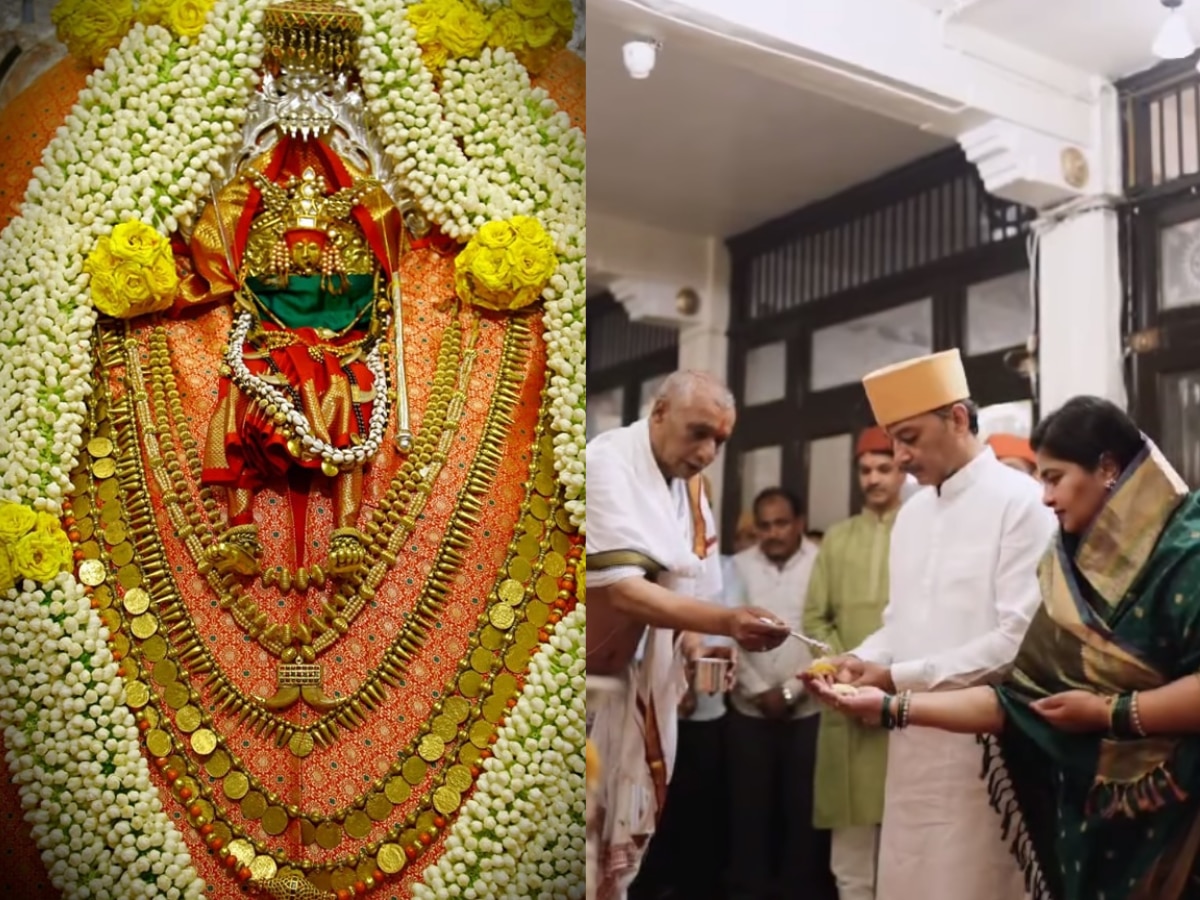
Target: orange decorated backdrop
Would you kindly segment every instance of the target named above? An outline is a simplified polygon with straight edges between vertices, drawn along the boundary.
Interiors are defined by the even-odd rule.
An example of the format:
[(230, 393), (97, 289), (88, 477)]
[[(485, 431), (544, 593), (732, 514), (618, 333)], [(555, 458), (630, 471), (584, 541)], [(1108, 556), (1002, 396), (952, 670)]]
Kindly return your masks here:
[(73, 106), (78, 95), (85, 85), (88, 72), (68, 55), (46, 71), (0, 111), (0, 231), (16, 216), (34, 169), (39, 163), (44, 149)]
[[(535, 336), (515, 423), (505, 446), (506, 462), (497, 475), (487, 514), (478, 529), (482, 539), (447, 604), (445, 621), (410, 673), (411, 690), (389, 696), (390, 710), (372, 729), (306, 760), (305, 797), (295, 798), (310, 807), (322, 795), (330, 806), (346, 804), (410, 740), (427, 716), (437, 691), (452, 674), (475, 624), (475, 604), (494, 579), (515, 521), (528, 469), (545, 354)], [(0, 113), (0, 228), (13, 219), (42, 151), (70, 109), (87, 76), (68, 58), (49, 69)], [(406, 268), (406, 341), (420, 348), (408, 374), (415, 426), (419, 426), (438, 341), (450, 314), (443, 301), (453, 294), (451, 261), (428, 251), (412, 254)], [(356, 622), (355, 634), (337, 656), (328, 689), (349, 689), (377, 660), (381, 635), (393, 632), (412, 600), (411, 584), (422, 572), (395, 572), (380, 590), (379, 601)], [(215, 310), (196, 320), (168, 324), (168, 334), (196, 435), (201, 441), (211, 397), (207, 389), (213, 346), (223, 342), (229, 317), (225, 310)], [(5, 884), (30, 900), (53, 900), (58, 894), (51, 888), (22, 815), (16, 787), (8, 777), (0, 780), (0, 857), (6, 868)], [(482, 329), (472, 397), (456, 446), (446, 467), (450, 484), (461, 482), (486, 411), (489, 382), (495, 380), (504, 327), (488, 321)], [(585, 127), (585, 63), (573, 54), (563, 52), (534, 80), (555, 98), (577, 127)], [(203, 849), (159, 773), (155, 772), (164, 802), (188, 843), (199, 872), (213, 888), (213, 899), (244, 895)], [(241, 676), (241, 687), (253, 693), (270, 693), (271, 662), (262, 651), (223, 642), (222, 667)], [(440, 485), (426, 513), (428, 521), (410, 540), (418, 568), (431, 566), (432, 554), (450, 516), (455, 489)], [(256, 775), (269, 780), (281, 769), (298, 764), (284, 751), (261, 750), (243, 762)], [(226, 637), (230, 627), (214, 609), (207, 620), (201, 615), (197, 623), (208, 635)], [(318, 543), (329, 531), (319, 497), (309, 509)], [(382, 472), (368, 481), (365, 504), (378, 501), (379, 485), (387, 482), (387, 463)], [(408, 892), (399, 881), (373, 896), (406, 897)], [(167, 545), (168, 558), (181, 565), (187, 562), (182, 547)], [(276, 509), (281, 498), (265, 493), (259, 502)], [(426, 857), (410, 878), (433, 859)], [(161, 526), (169, 529), (157, 503)]]

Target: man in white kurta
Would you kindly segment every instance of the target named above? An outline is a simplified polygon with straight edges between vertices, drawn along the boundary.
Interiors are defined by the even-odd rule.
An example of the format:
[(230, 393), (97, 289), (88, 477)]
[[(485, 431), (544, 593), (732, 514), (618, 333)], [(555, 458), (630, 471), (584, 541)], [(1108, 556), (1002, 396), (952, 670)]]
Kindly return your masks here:
[[(889, 564), (890, 597), (881, 628), (850, 654), (862, 662), (844, 667), (861, 683), (871, 683), (892, 691), (953, 689), (1000, 679), (1011, 664), (1040, 600), (1036, 568), (1055, 531), (1054, 518), (1042, 504), (1037, 482), (1002, 464), (977, 438), (974, 412), (957, 350), (872, 373), (863, 381), (878, 421), (893, 436), (896, 460), (925, 486), (900, 509), (892, 534)], [(1025, 895), (1023, 879), (1002, 835), (999, 815), (991, 808), (981, 772), (981, 751), (974, 737), (918, 728), (895, 730), (890, 740), (876, 900), (1021, 900)]]
[[(791, 896), (801, 884), (805, 900), (825, 900), (833, 895), (829, 869), (828, 834), (815, 831), (812, 824), (813, 784), (820, 707), (795, 674), (807, 668), (812, 658), (808, 646), (794, 639), (767, 653), (748, 658), (739, 666), (729, 714), (731, 835), (728, 897), (732, 900), (753, 900), (774, 896)], [(757, 495), (753, 506), (760, 542), (735, 556), (735, 563), (745, 599), (771, 611), (798, 633), (801, 628), (809, 583), (819, 549), (805, 537), (805, 516), (799, 499), (781, 488), (770, 488)]]
[(674, 761), (678, 704), (685, 690), (683, 633), (729, 635), (746, 649), (760, 650), (779, 645), (789, 630), (767, 611), (748, 607), (733, 609), (699, 599), (720, 594), (720, 564), (712, 515), (698, 476), (713, 460), (734, 426), (733, 399), (722, 385), (702, 373), (679, 372), (667, 378), (648, 418), (597, 437), (587, 447), (589, 508), (587, 537), (589, 606), (587, 674), (618, 678), (624, 690), (608, 692), (594, 710), (589, 702), (589, 735), (598, 751), (601, 767), (600, 805), (601, 853), (600, 900), (624, 898), (660, 816)]

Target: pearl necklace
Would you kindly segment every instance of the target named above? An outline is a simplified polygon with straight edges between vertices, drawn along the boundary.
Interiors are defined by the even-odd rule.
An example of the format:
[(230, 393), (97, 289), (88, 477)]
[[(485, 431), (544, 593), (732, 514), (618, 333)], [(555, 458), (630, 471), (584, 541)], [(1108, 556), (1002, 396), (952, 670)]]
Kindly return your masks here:
[(373, 405), (366, 437), (362, 443), (345, 448), (339, 448), (314, 436), (305, 414), (295, 406), (287, 395), (250, 371), (244, 362), (243, 349), (254, 322), (254, 316), (248, 312), (240, 312), (233, 322), (225, 360), (235, 385), (271, 415), (275, 423), (289, 434), (289, 450), (299, 450), (298, 456), (305, 460), (320, 458), (327, 475), (360, 467), (380, 449), (388, 422), (387, 373), (381, 350), (381, 342), (376, 342), (366, 356), (365, 363), (374, 380), (376, 399)]

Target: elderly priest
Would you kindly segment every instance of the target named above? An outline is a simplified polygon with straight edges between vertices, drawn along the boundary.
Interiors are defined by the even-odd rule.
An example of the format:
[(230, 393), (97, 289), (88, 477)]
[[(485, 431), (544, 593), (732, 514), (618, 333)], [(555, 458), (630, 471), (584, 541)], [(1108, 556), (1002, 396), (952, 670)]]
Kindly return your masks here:
[(734, 400), (726, 388), (708, 374), (677, 371), (665, 381), (647, 418), (598, 437), (587, 445), (588, 517), (587, 535), (589, 608), (587, 674), (618, 677), (624, 690), (607, 693), (594, 710), (589, 704), (590, 736), (598, 749), (603, 772), (599, 799), (602, 838), (599, 899), (624, 898), (660, 816), (674, 760), (678, 704), (686, 689), (684, 659), (702, 652), (698, 634), (728, 635), (747, 650), (765, 650), (781, 644), (789, 629), (769, 612), (751, 607), (729, 609), (709, 601), (721, 591), (720, 564), (712, 515), (699, 478), (729, 437), (735, 420)]

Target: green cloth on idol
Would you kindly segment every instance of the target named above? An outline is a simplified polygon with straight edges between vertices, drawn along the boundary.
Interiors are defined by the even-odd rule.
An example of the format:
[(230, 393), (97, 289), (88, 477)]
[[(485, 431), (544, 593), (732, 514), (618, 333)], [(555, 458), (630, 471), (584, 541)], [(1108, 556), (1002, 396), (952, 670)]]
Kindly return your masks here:
[(348, 282), (344, 293), (337, 293), (322, 287), (322, 279), (337, 287), (341, 287), (341, 276), (301, 275), (288, 275), (286, 288), (273, 286), (267, 281), (256, 277), (247, 279), (247, 285), (275, 319), (290, 330), (306, 327), (343, 331), (358, 319), (357, 327), (364, 328), (370, 321), (369, 310), (359, 319), (359, 315), (373, 300), (375, 276), (371, 274), (353, 274), (346, 277)]
[(1192, 900), (1200, 895), (1196, 864), (1200, 835), (1200, 734), (1114, 740), (1104, 733), (1072, 734), (1056, 729), (1028, 707), (1031, 701), (1068, 690), (1087, 690), (1107, 697), (1159, 687), (1200, 672), (1200, 502), (1150, 443), (1126, 471), (1090, 529), (1079, 539), (1061, 535), (1040, 567), (1043, 602), (1023, 642), (1010, 678), (996, 690), (1007, 717), (1004, 733), (986, 741), (985, 767), (994, 804), (1002, 814), (1016, 855), (1031, 883), (1033, 900)]
[[(824, 536), (811, 576), (803, 618), (803, 633), (830, 644), (836, 654), (857, 646), (880, 627), (888, 598), (888, 562), (891, 531), (897, 513), (893, 511), (882, 517), (868, 511), (831, 527)], [(878, 825), (882, 820), (887, 759), (887, 731), (866, 726), (835, 711), (824, 710), (818, 740), (814, 793), (814, 826), (823, 829)]]

